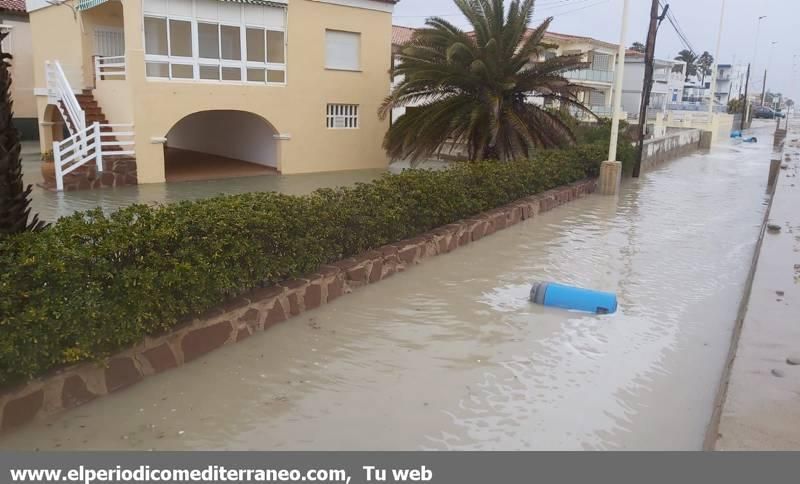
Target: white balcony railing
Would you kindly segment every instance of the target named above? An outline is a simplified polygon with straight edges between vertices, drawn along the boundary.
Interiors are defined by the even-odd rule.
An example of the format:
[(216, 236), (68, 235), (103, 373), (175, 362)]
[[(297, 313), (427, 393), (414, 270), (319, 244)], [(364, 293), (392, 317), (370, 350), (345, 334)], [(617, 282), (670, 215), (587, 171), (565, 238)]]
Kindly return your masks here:
[(565, 78), (572, 80), (611, 83), (614, 79), (614, 72), (612, 71), (597, 70), (591, 69), (581, 69), (577, 70), (568, 71), (563, 74)]
[(97, 80), (114, 79), (125, 79), (126, 75), (126, 61), (125, 56), (109, 56), (105, 57), (97, 56), (94, 59), (95, 77)]

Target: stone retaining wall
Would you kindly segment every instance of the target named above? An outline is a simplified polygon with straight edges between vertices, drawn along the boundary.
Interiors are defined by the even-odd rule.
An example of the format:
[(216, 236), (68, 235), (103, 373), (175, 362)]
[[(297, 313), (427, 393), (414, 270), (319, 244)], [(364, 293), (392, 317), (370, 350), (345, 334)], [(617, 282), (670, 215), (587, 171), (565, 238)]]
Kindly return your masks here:
[(659, 138), (644, 141), (642, 161), (642, 169), (647, 170), (651, 169), (666, 161), (674, 159), (691, 153), (700, 149), (703, 139), (703, 132), (698, 129), (685, 129), (685, 130)]
[(384, 246), (375, 250), (322, 267), (317, 273), (284, 282), (273, 287), (257, 289), (208, 312), (201, 317), (188, 320), (165, 334), (146, 338), (137, 345), (110, 358), (102, 364), (84, 363), (56, 371), (0, 394), (0, 432), (12, 429), (32, 420), (81, 405), (94, 399), (129, 387), (149, 376), (180, 366), (224, 345), (238, 342), (301, 313), (328, 303), (360, 287), (377, 282), (409, 269), (425, 258), (448, 253), (498, 231), (596, 191), (596, 180), (586, 180), (523, 199), (472, 218), (438, 228), (420, 236)]

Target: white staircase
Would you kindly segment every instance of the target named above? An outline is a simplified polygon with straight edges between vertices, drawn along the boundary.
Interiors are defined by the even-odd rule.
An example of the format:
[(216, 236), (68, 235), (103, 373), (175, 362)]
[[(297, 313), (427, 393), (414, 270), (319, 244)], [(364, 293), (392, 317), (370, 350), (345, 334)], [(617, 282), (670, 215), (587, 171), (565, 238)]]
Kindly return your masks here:
[[(59, 61), (47, 61), (46, 66), (46, 73), (49, 102), (57, 106), (68, 128), (70, 137), (53, 143), (56, 189), (62, 192), (64, 188), (64, 176), (88, 164), (95, 164), (98, 173), (102, 172), (104, 159), (127, 157), (133, 158), (135, 154), (134, 145), (134, 133), (132, 124), (109, 124), (89, 91), (84, 92), (80, 98), (90, 98), (82, 103), (72, 87)], [(87, 117), (87, 109), (92, 111)]]

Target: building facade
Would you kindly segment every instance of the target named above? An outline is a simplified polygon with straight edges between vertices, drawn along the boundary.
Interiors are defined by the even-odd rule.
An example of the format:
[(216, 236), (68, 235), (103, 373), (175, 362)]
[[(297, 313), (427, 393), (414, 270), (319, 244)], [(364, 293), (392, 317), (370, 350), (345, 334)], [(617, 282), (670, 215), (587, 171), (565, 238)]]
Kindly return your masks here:
[(59, 138), (58, 122), (64, 122), (72, 135), (99, 122), (97, 138), (108, 136), (106, 143), (135, 158), (139, 184), (170, 180), (170, 169), (193, 170), (193, 160), (249, 162), (285, 174), (386, 167), (388, 160), (380, 144), (389, 122), (378, 120), (377, 109), (390, 90), (391, 16), (395, 0), (69, 0), (66, 5), (40, 0), (28, 0), (33, 42), (37, 104), (43, 151)]
[[(685, 63), (677, 61), (671, 61), (655, 59), (654, 64), (653, 82), (649, 104), (649, 111), (666, 111), (668, 104), (678, 103), (682, 100), (685, 75)], [(622, 100), (623, 110), (632, 115), (639, 113), (642, 99), (645, 69), (644, 55), (638, 51), (626, 51), (625, 68), (623, 83), (623, 96)]]
[(22, 140), (36, 140), (39, 134), (38, 130), (37, 111), (34, 93), (34, 68), (32, 58), (32, 34), (24, 0), (0, 0), (0, 28), (8, 34), (2, 45), (3, 52), (10, 53), (13, 57), (11, 71), (12, 81), (11, 94), (14, 105), (14, 120), (16, 128), (20, 131)]
[[(577, 99), (599, 117), (610, 117), (612, 113), (612, 100), (618, 45), (588, 37), (571, 35), (552, 32), (547, 32), (544, 37), (543, 42), (555, 46), (546, 51), (540, 58), (535, 60), (542, 61), (551, 56), (579, 54), (582, 60), (590, 65), (586, 68), (567, 72), (563, 75), (578, 87)], [(581, 116), (580, 112), (574, 114)]]

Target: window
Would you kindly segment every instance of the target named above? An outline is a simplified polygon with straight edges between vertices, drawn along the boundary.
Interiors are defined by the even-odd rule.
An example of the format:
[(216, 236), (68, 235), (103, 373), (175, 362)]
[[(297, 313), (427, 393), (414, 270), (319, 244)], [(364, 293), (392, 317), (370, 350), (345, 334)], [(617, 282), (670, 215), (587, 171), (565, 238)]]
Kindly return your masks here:
[(276, 63), (281, 64), (285, 63), (285, 47), (284, 32), (280, 31), (270, 31), (266, 31), (267, 45), (267, 63)]
[(169, 37), (170, 41), (169, 46), (170, 56), (192, 57), (192, 41), (191, 22), (180, 20), (171, 20), (169, 22)]
[(219, 59), (219, 32), (217, 24), (202, 23), (198, 22), (198, 41), (199, 57), (207, 59)]
[(336, 104), (328, 104), (327, 107), (326, 126), (330, 129), (354, 129), (358, 128), (358, 105)]
[(589, 99), (590, 106), (605, 106), (605, 93), (601, 91), (591, 91)]
[(145, 37), (145, 53), (155, 55), (168, 55), (167, 30), (167, 23), (165, 18), (155, 18), (147, 17), (144, 19)]
[(610, 55), (606, 54), (594, 53), (592, 60), (592, 69), (597, 70), (604, 71), (608, 71), (610, 66)]
[(220, 34), (221, 40), (220, 44), (221, 50), (221, 58), (228, 60), (242, 60), (241, 52), (242, 48), (241, 43), (240, 31), (239, 27), (220, 25)]
[(213, 0), (144, 0), (143, 5), (146, 74), (148, 78), (282, 84), (286, 83), (286, 11), (284, 7), (243, 4)]
[(330, 69), (360, 71), (360, 34), (356, 33), (330, 30), (326, 30), (326, 68)]
[(247, 60), (254, 62), (263, 62), (266, 57), (266, 53), (265, 48), (266, 44), (265, 39), (265, 33), (264, 29), (248, 28), (246, 30), (246, 40)]

